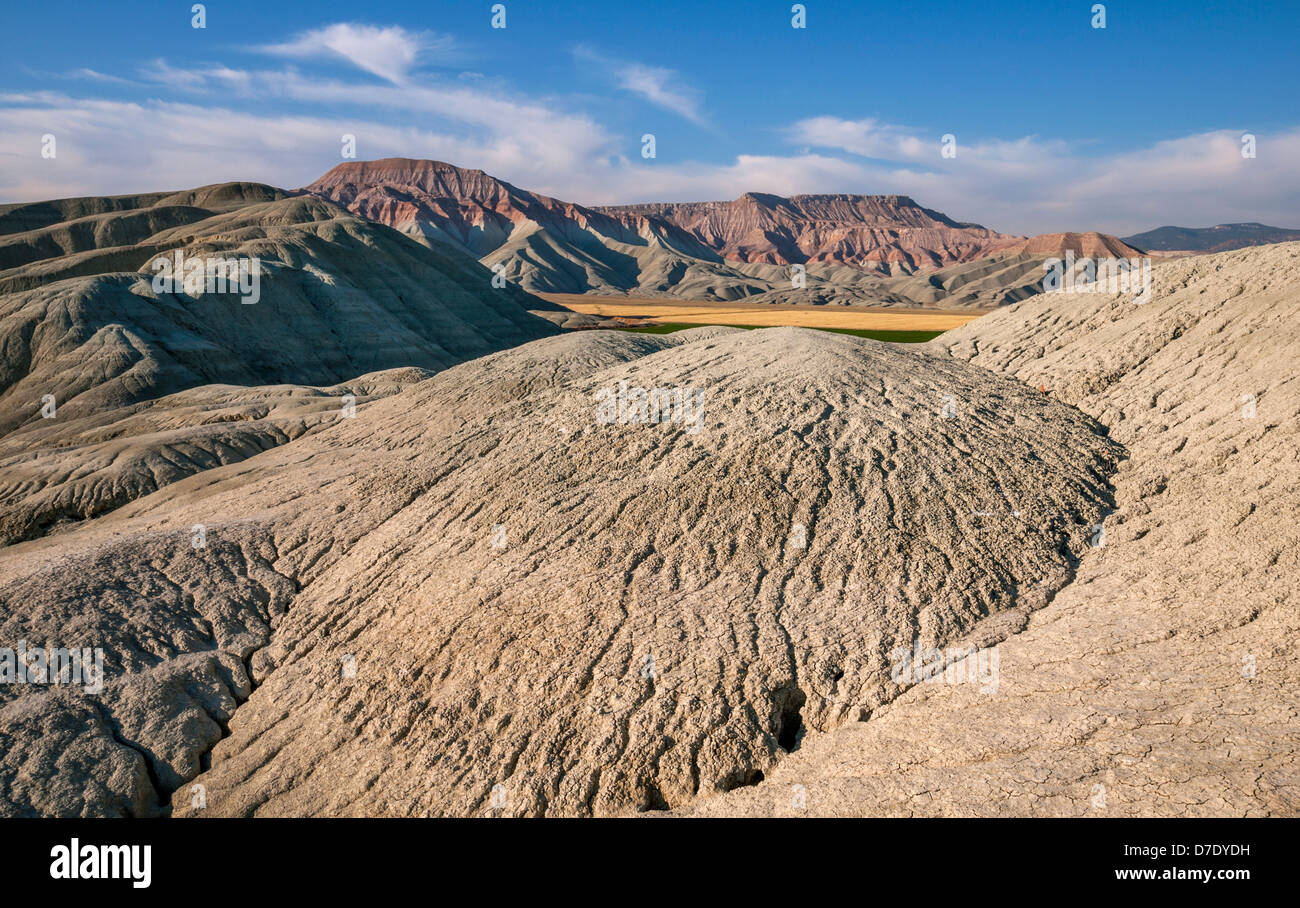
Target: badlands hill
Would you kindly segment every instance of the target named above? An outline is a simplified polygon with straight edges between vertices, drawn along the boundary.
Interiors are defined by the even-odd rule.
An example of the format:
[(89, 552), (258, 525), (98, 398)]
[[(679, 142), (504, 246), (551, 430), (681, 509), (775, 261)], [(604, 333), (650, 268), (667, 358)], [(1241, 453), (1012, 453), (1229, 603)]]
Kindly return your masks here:
[(1142, 251), (1112, 236), (1095, 232), (1076, 233), (1066, 232), (1040, 235), (1008, 243), (997, 249), (1000, 254), (1032, 256), (1041, 261), (1044, 256), (1059, 256), (1069, 251), (1080, 257), (1103, 258), (1134, 258), (1142, 256)]
[[(93, 393), (96, 405), (125, 403), (213, 380), (252, 384), (285, 381), (340, 381), (374, 369), (404, 366), (439, 368), (554, 332), (527, 310), (555, 308), (513, 287), (492, 288), (491, 274), (467, 257), (420, 246), (386, 228), (359, 219), (330, 203), (255, 184), (224, 184), (172, 195), (70, 200), (11, 207), (0, 218), (0, 255), (0, 312), (8, 347), (0, 384), (0, 402), (21, 394), (55, 394), (60, 402), (78, 406), (78, 394)], [(155, 262), (173, 262), (178, 251), (183, 260), (216, 257), (257, 262), (258, 301), (248, 305), (238, 294), (164, 285), (167, 292), (154, 291)], [(13, 415), (2, 428), (27, 418)]]
[(588, 208), (519, 189), (480, 170), (470, 170), (435, 161), (395, 158), (366, 162), (349, 162), (338, 165), (304, 190), (335, 202), (360, 215), (411, 234), (450, 243), (479, 259), (497, 250), (522, 229), (551, 230), (557, 238), (581, 245), (599, 246), (598, 237), (604, 236), (624, 242), (655, 239), (666, 248), (675, 248), (694, 257), (709, 258), (708, 250), (681, 232), (644, 219), (610, 217)]
[(1300, 720), (1293, 695), (1300, 683), (1298, 590), (1300, 539), (1293, 516), (1300, 508), (1300, 387), (1294, 365), (1300, 355), (1295, 286), (1300, 277), (1300, 242), (1172, 262), (1155, 267), (1153, 302), (1135, 307), (1129, 297), (1041, 294), (931, 341), (933, 349), (1039, 388), (1097, 418), (1129, 452), (1113, 482), (1117, 508), (1105, 520), (1105, 544), (1084, 557), (1074, 580), (1000, 648), (1000, 690), (988, 697), (970, 685), (926, 683), (908, 691), (871, 718), (821, 738), (782, 763), (761, 786), (692, 805), (684, 812), (727, 815), (833, 815), (1296, 816), (1300, 811)]
[[(790, 286), (790, 270), (781, 266), (732, 264), (684, 231), (662, 220), (634, 215), (617, 216), (523, 190), (478, 171), (432, 161), (389, 159), (341, 164), (303, 190), (336, 203), (362, 217), (390, 226), (431, 246), (446, 243), (473, 256), (530, 292), (615, 294), (661, 294), (720, 301), (758, 296)], [(809, 284), (815, 290), (832, 288), (856, 299), (876, 296), (880, 282), (862, 272), (839, 264), (810, 269)]]
[[(889, 653), (899, 647), (1002, 639), (1069, 582), (1095, 523), (1111, 508), (1107, 479), (1122, 453), (1093, 420), (1031, 388), (944, 356), (802, 329), (698, 329), (665, 337), (590, 331), (542, 340), (448, 369), (264, 453), (176, 481), (92, 521), (8, 548), (0, 558), (5, 639), (94, 641), (106, 651), (108, 680), (101, 694), (5, 686), (0, 731), (11, 743), (0, 763), (7, 812), (86, 815), (204, 814), (602, 815), (678, 806), (761, 779), (806, 739), (860, 719), (897, 694)], [(659, 423), (639, 420), (636, 387), (690, 392)], [(1018, 509), (1024, 518), (999, 537), (983, 533), (981, 513)], [(602, 394), (632, 394), (632, 410), (601, 412)], [(194, 526), (206, 527), (206, 545), (194, 548)], [(943, 415), (950, 398), (961, 419)]]
[(991, 252), (973, 260), (913, 274), (887, 279), (884, 283), (891, 293), (921, 306), (933, 305), (948, 308), (997, 308), (1042, 292), (1046, 261), (1073, 253), (1076, 257), (1133, 259), (1142, 256), (1142, 252), (1108, 235), (1094, 232), (1080, 233), (1067, 232), (1043, 235), (1000, 243)]
[[(375, 387), (394, 389), (393, 375), (412, 377), (557, 332), (550, 322), (529, 313), (558, 308), (512, 287), (494, 289), (489, 272), (471, 259), (446, 249), (430, 249), (318, 199), (255, 184), (223, 184), (180, 193), (98, 199), (75, 199), (6, 207), (0, 215), (0, 319), (4, 339), (0, 376), (0, 542), (23, 538), (55, 522), (87, 518), (179, 476), (244, 457), (302, 433), (321, 418), (336, 419), (344, 395), (368, 397)], [(186, 258), (255, 261), (258, 300), (250, 305), (239, 294), (171, 284), (155, 290), (153, 262)], [(407, 370), (368, 381), (359, 377), (397, 369)]]
[(1272, 227), (1258, 223), (1221, 224), (1207, 228), (1189, 228), (1166, 226), (1128, 237), (1124, 241), (1148, 250), (1168, 252), (1212, 253), (1253, 246), (1287, 242), (1300, 241), (1300, 230)]

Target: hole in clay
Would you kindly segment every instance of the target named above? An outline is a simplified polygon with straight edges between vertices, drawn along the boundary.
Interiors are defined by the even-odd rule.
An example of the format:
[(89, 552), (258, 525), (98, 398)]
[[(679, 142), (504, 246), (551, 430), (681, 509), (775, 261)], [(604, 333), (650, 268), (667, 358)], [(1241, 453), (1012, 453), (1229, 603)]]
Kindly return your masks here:
[(798, 687), (788, 686), (780, 688), (774, 692), (774, 704), (778, 712), (776, 735), (778, 745), (788, 753), (798, 747), (802, 737), (803, 728), (801, 709), (806, 700), (804, 693)]

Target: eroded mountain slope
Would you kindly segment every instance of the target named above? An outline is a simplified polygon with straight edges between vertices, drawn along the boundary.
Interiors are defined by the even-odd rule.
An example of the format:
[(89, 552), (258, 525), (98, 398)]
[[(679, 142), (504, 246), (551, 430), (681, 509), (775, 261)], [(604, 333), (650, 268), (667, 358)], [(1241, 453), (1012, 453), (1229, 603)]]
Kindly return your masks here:
[(649, 217), (676, 226), (730, 261), (784, 265), (795, 263), (821, 263), (845, 265), (886, 274), (904, 273), (966, 261), (985, 255), (1000, 244), (1017, 239), (975, 224), (957, 222), (939, 212), (924, 208), (907, 196), (842, 194), (798, 195), (789, 198), (751, 191), (732, 201), (650, 204), (602, 207), (599, 211), (624, 217)]
[(1057, 233), (1028, 238), (1008, 236), (975, 224), (960, 223), (898, 195), (803, 195), (790, 198), (749, 192), (734, 201), (589, 207), (526, 191), (484, 173), (441, 162), (399, 159), (342, 163), (303, 190), (435, 246), (449, 245), (477, 258), (529, 292), (679, 297), (696, 301), (736, 301), (787, 305), (997, 307), (1042, 291), (1043, 259), (1071, 250), (1078, 256), (1134, 256), (1140, 254), (1116, 238), (1096, 233)]
[[(436, 369), (555, 332), (553, 327), (527, 310), (550, 305), (513, 288), (493, 289), (488, 271), (464, 256), (424, 248), (384, 228), (361, 221), (320, 200), (293, 198), (242, 207), (186, 227), (183, 233), (163, 232), (136, 248), (135, 271), (51, 280), (32, 289), (0, 295), (0, 330), (5, 340), (0, 369), (0, 431), (37, 419), (45, 395), (53, 395), (60, 410), (77, 417), (211, 382), (333, 384), (368, 372), (400, 367)], [(151, 261), (177, 252), (189, 260), (216, 257), (257, 263), (259, 293), (251, 305), (236, 293), (185, 292), (181, 287), (154, 289)]]
[[(941, 275), (923, 283), (893, 283), (888, 279), (971, 261), (1019, 240), (976, 225), (959, 223), (901, 196), (799, 196), (789, 199), (751, 192), (732, 202), (588, 207), (529, 192), (486, 174), (435, 161), (388, 159), (341, 164), (304, 189), (366, 218), (391, 226), (432, 245), (448, 244), (478, 258), (530, 292), (663, 295), (706, 301), (738, 300), (816, 305), (930, 305), (938, 298), (935, 287), (971, 284), (944, 305), (994, 305), (1018, 297), (1019, 275), (1000, 267)], [(794, 263), (803, 269), (798, 286), (792, 280)], [(920, 290), (920, 297), (907, 296), (908, 287)]]

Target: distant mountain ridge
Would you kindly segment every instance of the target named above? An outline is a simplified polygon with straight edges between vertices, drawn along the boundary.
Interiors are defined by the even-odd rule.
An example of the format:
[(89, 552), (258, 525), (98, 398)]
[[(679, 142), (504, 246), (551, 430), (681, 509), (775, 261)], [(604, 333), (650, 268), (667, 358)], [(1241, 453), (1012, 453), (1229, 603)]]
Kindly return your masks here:
[[(506, 243), (516, 228), (530, 223), (558, 231), (579, 242), (578, 231), (588, 228), (617, 237), (649, 227), (642, 219), (614, 218), (584, 207), (523, 190), (479, 170), (465, 169), (441, 162), (394, 158), (368, 162), (349, 162), (337, 166), (303, 190), (340, 205), (361, 216), (417, 236), (447, 241), (476, 257), (487, 255)], [(693, 255), (707, 252), (683, 235), (665, 238), (671, 246), (675, 239), (685, 244)]]
[(527, 191), (482, 172), (440, 162), (398, 158), (341, 164), (302, 190), (343, 206), (355, 214), (427, 240), (445, 240), (491, 265), (502, 261), (527, 289), (557, 292), (655, 290), (654, 284), (717, 283), (716, 278), (759, 279), (737, 295), (748, 296), (768, 289), (755, 273), (736, 275), (730, 265), (822, 265), (890, 276), (969, 261), (1019, 238), (954, 220), (900, 195), (800, 195), (789, 198), (752, 191), (731, 202), (672, 203), (590, 207)]
[(788, 197), (750, 192), (731, 202), (668, 203), (603, 207), (596, 209), (613, 215), (655, 217), (677, 225), (728, 260), (784, 265), (811, 262), (849, 265), (866, 270), (885, 270), (880, 265), (898, 265), (910, 270), (967, 262), (1014, 238), (975, 224), (958, 222), (941, 213), (923, 207), (906, 195), (811, 194)]
[[(1042, 259), (1072, 250), (1078, 255), (1131, 257), (1141, 253), (1114, 237), (1095, 233), (1061, 233), (1029, 238), (1009, 235), (923, 207), (907, 195), (806, 194), (787, 197), (751, 191), (732, 201), (586, 206), (527, 191), (483, 172), (436, 161), (393, 158), (341, 163), (301, 191), (340, 205), (358, 216), (390, 226), (426, 244), (451, 244), (530, 292), (667, 296), (703, 301), (745, 301), (782, 304), (989, 307), (1003, 306), (1040, 291)], [(805, 284), (796, 285), (791, 265), (803, 265)]]
[(1010, 244), (997, 251), (1034, 256), (1054, 256), (1070, 251), (1081, 257), (1102, 258), (1134, 258), (1142, 255), (1143, 250), (1113, 236), (1094, 232), (1065, 232), (1061, 233), (1043, 234)]
[(1300, 229), (1274, 227), (1254, 222), (1221, 224), (1206, 228), (1191, 228), (1172, 226), (1165, 226), (1123, 238), (1124, 242), (1152, 251), (1177, 251), (1211, 253), (1241, 248), (1300, 240)]

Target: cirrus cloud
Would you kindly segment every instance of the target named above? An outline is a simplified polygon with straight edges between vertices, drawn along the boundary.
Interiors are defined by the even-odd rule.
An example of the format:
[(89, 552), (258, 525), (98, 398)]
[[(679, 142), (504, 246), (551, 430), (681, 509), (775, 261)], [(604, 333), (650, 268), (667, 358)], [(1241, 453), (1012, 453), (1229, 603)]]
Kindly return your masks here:
[(601, 68), (614, 79), (619, 88), (637, 95), (651, 104), (676, 114), (699, 126), (706, 126), (706, 120), (700, 109), (701, 97), (698, 91), (686, 85), (677, 72), (671, 69), (632, 61), (622, 61), (611, 59), (584, 45), (574, 49), (572, 53), (576, 61)]
[(409, 80), (412, 69), (421, 61), (435, 55), (447, 60), (454, 56), (455, 44), (453, 38), (425, 31), (413, 32), (398, 26), (379, 27), (354, 23), (337, 23), (303, 32), (284, 43), (262, 46), (257, 49), (266, 54), (297, 59), (328, 58), (341, 59), (364, 71), (396, 84), (404, 84)]

